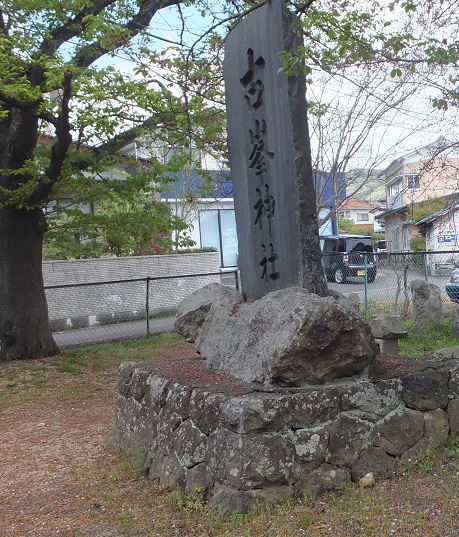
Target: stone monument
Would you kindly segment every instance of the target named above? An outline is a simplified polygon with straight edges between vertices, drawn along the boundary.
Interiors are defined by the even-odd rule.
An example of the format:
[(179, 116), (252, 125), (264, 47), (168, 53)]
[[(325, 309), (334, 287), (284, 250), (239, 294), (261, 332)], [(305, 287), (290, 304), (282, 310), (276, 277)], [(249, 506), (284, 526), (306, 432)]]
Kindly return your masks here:
[(287, 79), (280, 71), (279, 51), (293, 49), (301, 35), (294, 18), (282, 9), (280, 0), (271, 0), (238, 24), (229, 36), (225, 72), (228, 89), (228, 129), (235, 193), (243, 291), (252, 301), (242, 301), (236, 290), (214, 283), (192, 294), (180, 304), (175, 328), (196, 345), (201, 358), (123, 364), (120, 368), (117, 406), (111, 441), (126, 452), (150, 478), (169, 488), (180, 487), (205, 499), (213, 510), (226, 517), (237, 511), (244, 513), (306, 494), (311, 497), (371, 474), (377, 478), (391, 472), (398, 459), (417, 460), (429, 449), (446, 443), (448, 435), (459, 432), (459, 361), (399, 364), (402, 375), (392, 371), (393, 363), (378, 362), (373, 334), (354, 302), (337, 293), (326, 293), (325, 283), (306, 281), (318, 276), (307, 268), (312, 256), (319, 255), (315, 202), (308, 148), (304, 79)]
[(310, 267), (321, 265), (315, 197), (307, 122), (306, 85), (304, 76), (287, 76), (282, 72), (281, 51), (294, 52), (303, 43), (300, 20), (283, 7), (280, 0), (271, 0), (238, 23), (231, 31), (226, 41), (224, 68), (226, 96), (228, 142), (237, 226), (242, 292), (248, 300), (260, 298), (269, 292), (293, 286), (304, 287), (321, 295), (325, 294), (326, 284)]

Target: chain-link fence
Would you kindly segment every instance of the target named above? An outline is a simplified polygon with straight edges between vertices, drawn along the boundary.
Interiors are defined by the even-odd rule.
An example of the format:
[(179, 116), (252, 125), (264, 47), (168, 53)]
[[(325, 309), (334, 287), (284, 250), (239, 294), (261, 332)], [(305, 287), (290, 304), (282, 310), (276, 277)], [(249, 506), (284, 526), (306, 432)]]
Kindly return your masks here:
[(452, 271), (459, 266), (459, 252), (449, 251), (447, 252), (426, 252), (380, 253), (376, 254), (364, 252), (358, 255), (348, 256), (344, 254), (336, 254), (324, 256), (324, 267), (329, 287), (346, 295), (355, 292), (366, 309), (377, 312), (396, 313), (407, 317), (411, 312), (411, 282), (416, 279), (421, 279), (438, 286), (441, 290), (444, 307), (448, 309), (454, 306), (446, 291), (446, 286), (450, 281)]
[(211, 282), (219, 282), (239, 288), (238, 270), (224, 272), (114, 280), (102, 282), (57, 285), (45, 286), (48, 304), (51, 328), (57, 343), (61, 347), (89, 344), (173, 331), (176, 311), (181, 300), (197, 289)]
[[(51, 326), (58, 344), (62, 347), (136, 337), (173, 330), (177, 306), (183, 298), (202, 286), (215, 281), (239, 288), (239, 278), (237, 269), (224, 272), (126, 280), (116, 280), (104, 282), (47, 286), (46, 290), (50, 312)], [(410, 284), (414, 279), (421, 279), (437, 285), (440, 289), (445, 310), (453, 308), (454, 304), (446, 293), (446, 286), (450, 281), (452, 271), (459, 266), (459, 252), (450, 251), (439, 253), (424, 252), (414, 253), (387, 253), (337, 254), (324, 256), (323, 263), (329, 288), (348, 296), (352, 293), (356, 294), (364, 309), (372, 313), (397, 313), (404, 317), (411, 315), (412, 306)]]

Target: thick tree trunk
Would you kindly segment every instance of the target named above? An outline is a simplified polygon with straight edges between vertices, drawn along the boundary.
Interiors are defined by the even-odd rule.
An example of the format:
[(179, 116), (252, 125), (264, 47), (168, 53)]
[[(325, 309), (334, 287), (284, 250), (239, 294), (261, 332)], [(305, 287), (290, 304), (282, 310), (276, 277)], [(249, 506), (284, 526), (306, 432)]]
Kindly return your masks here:
[(45, 357), (59, 352), (49, 327), (48, 310), (43, 284), (42, 261), (42, 245), (46, 224), (45, 218), (41, 209), (24, 210), (7, 207), (0, 209), (0, 361)]

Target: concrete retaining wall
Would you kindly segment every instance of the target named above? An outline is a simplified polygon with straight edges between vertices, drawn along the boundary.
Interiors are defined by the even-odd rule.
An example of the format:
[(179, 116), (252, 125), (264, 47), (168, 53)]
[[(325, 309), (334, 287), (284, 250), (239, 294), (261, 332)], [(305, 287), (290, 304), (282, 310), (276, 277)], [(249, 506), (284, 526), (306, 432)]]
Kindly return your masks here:
[[(166, 277), (170, 279), (149, 282), (149, 304), (150, 312), (157, 313), (174, 311), (181, 300), (195, 290), (209, 283), (221, 281), (219, 275), (192, 276), (196, 274), (219, 273), (219, 252), (205, 253), (97, 259), (43, 262), (43, 269), (45, 286), (72, 284), (80, 284), (152, 277)], [(46, 290), (51, 324), (54, 331), (98, 324), (109, 323), (146, 318), (146, 281), (95, 285)], [(190, 277), (174, 278), (172, 277), (190, 275)]]

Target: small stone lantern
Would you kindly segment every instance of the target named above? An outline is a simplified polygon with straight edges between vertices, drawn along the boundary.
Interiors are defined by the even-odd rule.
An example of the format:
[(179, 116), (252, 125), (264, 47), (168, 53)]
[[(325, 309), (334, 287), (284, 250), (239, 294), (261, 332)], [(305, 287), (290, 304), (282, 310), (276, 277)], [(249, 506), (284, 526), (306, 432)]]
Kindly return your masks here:
[(407, 337), (408, 333), (400, 319), (397, 315), (377, 315), (372, 317), (370, 324), (372, 334), (376, 341), (382, 354), (399, 355), (399, 347), (398, 340)]

